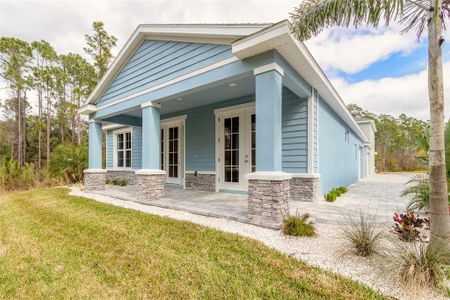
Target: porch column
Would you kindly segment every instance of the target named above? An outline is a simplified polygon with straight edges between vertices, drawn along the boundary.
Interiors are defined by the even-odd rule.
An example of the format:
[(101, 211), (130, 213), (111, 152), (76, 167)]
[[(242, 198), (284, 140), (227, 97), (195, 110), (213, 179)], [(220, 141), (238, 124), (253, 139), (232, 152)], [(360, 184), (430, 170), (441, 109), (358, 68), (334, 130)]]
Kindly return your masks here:
[(137, 200), (145, 203), (150, 201), (159, 199), (163, 195), (165, 180), (165, 171), (160, 170), (160, 105), (149, 102), (142, 105), (142, 169), (135, 172), (137, 181), (138, 193)]
[(88, 169), (84, 171), (84, 184), (85, 190), (91, 191), (96, 190), (102, 190), (105, 188), (106, 176), (106, 170), (102, 168), (102, 123), (95, 120), (89, 120), (88, 157)]
[(248, 216), (251, 221), (258, 225), (274, 228), (280, 228), (283, 220), (289, 213), (288, 201), (290, 194), (290, 180), (292, 176), (282, 171), (282, 79), (284, 72), (281, 67), (274, 63), (254, 70), (256, 86), (256, 170), (257, 171), (248, 175)]

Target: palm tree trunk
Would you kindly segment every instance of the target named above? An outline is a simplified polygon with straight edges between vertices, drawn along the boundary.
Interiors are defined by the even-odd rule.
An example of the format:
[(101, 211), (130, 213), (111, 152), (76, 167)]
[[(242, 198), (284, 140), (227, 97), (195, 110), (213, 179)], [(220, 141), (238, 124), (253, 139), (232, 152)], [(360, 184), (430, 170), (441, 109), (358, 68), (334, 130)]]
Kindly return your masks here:
[(433, 238), (441, 238), (450, 243), (450, 227), (448, 209), (448, 196), (445, 160), (444, 131), (444, 102), (443, 79), (442, 50), (441, 46), (443, 41), (441, 34), (442, 22), (441, 18), (442, 6), (442, 0), (430, 0), (431, 7), (428, 22), (428, 58), (429, 62), (428, 81), (430, 109), (430, 123), (431, 130), (429, 156), (430, 188), (430, 205), (431, 233)]
[(41, 155), (42, 133), (41, 123), (42, 117), (42, 87), (39, 83), (38, 98), (38, 169), (40, 172), (41, 168)]
[(22, 141), (23, 141), (22, 134), (22, 123), (23, 125), (22, 118), (22, 109), (21, 92), (20, 88), (17, 88), (17, 126), (18, 132), (17, 155), (17, 159), (18, 161), (20, 166), (23, 166), (23, 155), (22, 150), (23, 152)]
[(47, 140), (46, 138), (47, 145), (46, 150), (46, 154), (47, 168), (49, 167), (50, 161), (50, 141), (51, 121), (51, 101), (48, 84), (47, 86), (47, 130), (46, 134)]

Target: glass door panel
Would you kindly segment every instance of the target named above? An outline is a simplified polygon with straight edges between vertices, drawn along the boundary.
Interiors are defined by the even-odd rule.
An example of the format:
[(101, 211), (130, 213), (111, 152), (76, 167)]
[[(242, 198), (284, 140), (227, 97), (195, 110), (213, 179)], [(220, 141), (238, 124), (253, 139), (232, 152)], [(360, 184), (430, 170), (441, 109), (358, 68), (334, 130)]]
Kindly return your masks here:
[(240, 122), (240, 118), (238, 115), (237, 117), (225, 118), (224, 121), (224, 144), (224, 181), (228, 183), (239, 183), (240, 163), (239, 155), (240, 153), (239, 142), (240, 134), (239, 130)]
[(170, 178), (174, 178), (174, 179), (178, 178), (178, 170), (179, 164), (178, 160), (179, 152), (179, 127), (170, 127), (172, 128), (168, 128), (169, 134), (168, 142), (169, 144), (169, 150), (168, 154), (169, 158), (168, 169), (168, 177)]

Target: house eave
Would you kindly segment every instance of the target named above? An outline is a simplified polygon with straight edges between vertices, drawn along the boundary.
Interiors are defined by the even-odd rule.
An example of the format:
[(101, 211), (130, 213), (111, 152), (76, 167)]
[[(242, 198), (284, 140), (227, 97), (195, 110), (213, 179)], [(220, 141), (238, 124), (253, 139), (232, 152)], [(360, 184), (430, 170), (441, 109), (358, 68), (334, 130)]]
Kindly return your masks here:
[(91, 104), (87, 104), (82, 106), (81, 106), (78, 111), (78, 113), (84, 115), (88, 115), (96, 111), (96, 105)]
[(287, 20), (282, 21), (232, 43), (232, 53), (241, 59), (244, 59), (274, 49), (306, 80), (333, 109), (355, 133), (363, 142), (368, 142), (368, 139), (348, 110), (344, 102), (304, 44), (296, 39), (291, 32), (291, 23)]

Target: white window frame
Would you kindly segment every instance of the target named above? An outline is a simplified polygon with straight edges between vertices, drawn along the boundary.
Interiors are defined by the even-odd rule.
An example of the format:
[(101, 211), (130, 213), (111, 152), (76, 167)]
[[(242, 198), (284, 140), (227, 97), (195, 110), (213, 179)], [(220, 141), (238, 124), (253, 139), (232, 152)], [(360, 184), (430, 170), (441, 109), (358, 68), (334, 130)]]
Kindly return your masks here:
[[(119, 129), (113, 131), (113, 167), (114, 169), (125, 170), (132, 170), (133, 168), (133, 128), (131, 127), (128, 127)], [(118, 167), (117, 161), (118, 157), (117, 142), (117, 138), (118, 134), (124, 134), (126, 133), (130, 133), (131, 145), (131, 149), (130, 147), (131, 153), (131, 166), (129, 167)], [(125, 163), (125, 154), (124, 156), (124, 165)]]
[[(187, 115), (185, 114), (174, 117), (160, 120), (160, 129), (164, 130), (164, 160), (163, 165), (166, 172), (166, 183), (179, 184), (185, 187), (185, 175), (186, 171), (185, 156), (185, 148), (186, 124), (185, 126)], [(179, 146), (178, 153), (179, 151), (178, 171), (178, 175), (177, 179), (169, 179), (169, 173), (168, 166), (169, 160), (168, 158), (169, 156), (167, 151), (169, 147), (168, 138), (169, 137), (168, 130), (171, 127), (179, 127)]]

